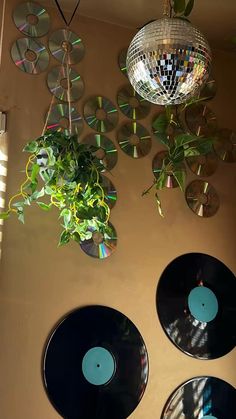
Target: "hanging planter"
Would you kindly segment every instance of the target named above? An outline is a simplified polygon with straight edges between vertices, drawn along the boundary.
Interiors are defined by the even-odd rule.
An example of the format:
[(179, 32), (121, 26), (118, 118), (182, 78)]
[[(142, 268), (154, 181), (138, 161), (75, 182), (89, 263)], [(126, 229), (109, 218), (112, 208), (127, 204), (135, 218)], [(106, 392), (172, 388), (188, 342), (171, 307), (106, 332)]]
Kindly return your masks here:
[(110, 211), (109, 207), (105, 201), (105, 194), (102, 183), (100, 172), (102, 168), (95, 154), (97, 147), (93, 147), (83, 144), (78, 143), (77, 136), (70, 135), (68, 136), (61, 132), (47, 132), (35, 140), (30, 142), (24, 147), (24, 151), (30, 154), (25, 170), (26, 179), (21, 186), (19, 192), (10, 199), (7, 211), (0, 214), (0, 219), (7, 219), (12, 213), (17, 215), (18, 219), (24, 223), (24, 212), (25, 208), (35, 203), (43, 210), (48, 211), (54, 206), (58, 209), (60, 222), (63, 226), (63, 230), (60, 237), (59, 245), (63, 245), (67, 243), (72, 239), (78, 242), (91, 238), (92, 234), (89, 230), (91, 227), (97, 231), (108, 236), (110, 228), (108, 225)]

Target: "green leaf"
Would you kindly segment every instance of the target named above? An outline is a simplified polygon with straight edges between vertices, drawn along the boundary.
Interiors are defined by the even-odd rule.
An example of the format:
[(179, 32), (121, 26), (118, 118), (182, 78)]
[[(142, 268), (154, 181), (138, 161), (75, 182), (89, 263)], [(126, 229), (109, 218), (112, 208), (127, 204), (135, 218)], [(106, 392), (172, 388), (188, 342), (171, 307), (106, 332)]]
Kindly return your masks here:
[(184, 150), (184, 156), (187, 157), (196, 156), (200, 155), (200, 152), (194, 147), (189, 147), (185, 149)]
[(18, 208), (17, 214), (18, 220), (24, 224), (24, 216), (23, 209), (21, 210)]
[(152, 126), (155, 135), (156, 133), (161, 134), (159, 133), (165, 134), (169, 123), (166, 113), (162, 113), (153, 121)]
[(184, 12), (185, 8), (185, 0), (174, 0), (174, 9), (175, 13), (180, 13)]
[(39, 165), (36, 162), (34, 165), (33, 163), (31, 175), (30, 179), (31, 177), (31, 182), (34, 183), (36, 179), (40, 169)]
[(58, 245), (58, 247), (66, 244), (70, 241), (70, 233), (67, 231), (65, 230), (61, 233)]
[(200, 138), (194, 135), (188, 134), (180, 134), (176, 136), (174, 141), (175, 141), (176, 148), (178, 148), (191, 143), (194, 142)]
[(41, 197), (44, 196), (45, 193), (44, 188), (44, 186), (40, 191), (36, 191), (30, 196), (31, 200), (31, 201), (36, 200)]
[(38, 143), (36, 141), (32, 141), (28, 143), (27, 143), (23, 149), (23, 151), (29, 152), (31, 153), (35, 153), (38, 149)]
[(194, 0), (189, 0), (185, 8), (184, 15), (184, 16), (188, 17), (186, 16), (189, 16), (193, 8), (194, 4)]
[(183, 190), (184, 192), (186, 178), (186, 174), (184, 170), (173, 170), (173, 175), (177, 182), (182, 192)]
[(45, 211), (49, 211), (51, 208), (51, 204), (46, 204), (43, 202), (37, 201), (37, 203), (41, 209)]
[(0, 215), (0, 219), (3, 219), (4, 220), (9, 218), (10, 216), (10, 212), (8, 211), (6, 212), (1, 212)]
[(66, 208), (65, 208), (61, 211), (60, 216), (60, 218), (63, 217), (65, 229), (66, 227), (67, 229), (71, 221), (72, 215), (72, 214), (71, 210), (70, 210)]
[(164, 188), (166, 184), (167, 175), (165, 171), (163, 169), (156, 181), (156, 189), (159, 189), (160, 190)]

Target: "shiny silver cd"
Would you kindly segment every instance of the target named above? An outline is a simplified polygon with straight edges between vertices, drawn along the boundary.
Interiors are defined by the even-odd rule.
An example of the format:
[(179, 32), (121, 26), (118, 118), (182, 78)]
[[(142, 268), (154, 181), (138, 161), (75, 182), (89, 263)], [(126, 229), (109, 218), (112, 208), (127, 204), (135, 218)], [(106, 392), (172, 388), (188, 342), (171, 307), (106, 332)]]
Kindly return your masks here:
[[(66, 102), (74, 102), (79, 100), (82, 96), (84, 92), (84, 83), (81, 77), (78, 72), (69, 67), (67, 70), (67, 66), (57, 66), (48, 72), (47, 83), (48, 87), (52, 94), (60, 100)], [(69, 79), (69, 87), (68, 84), (68, 77)]]
[(44, 45), (39, 42), (38, 40), (29, 38), (19, 38), (12, 46), (11, 51), (11, 55), (12, 59), (18, 68), (23, 71), (30, 74), (38, 74), (46, 70), (48, 66), (49, 62), (49, 55)]
[(219, 129), (214, 137), (213, 147), (215, 152), (219, 158), (225, 162), (229, 163), (233, 163), (236, 162), (236, 134), (234, 131), (227, 129)]
[[(47, 126), (47, 130), (58, 131), (63, 131), (66, 135), (73, 134), (80, 135), (83, 129), (83, 120), (81, 116), (72, 104), (69, 110), (69, 104), (57, 104), (52, 106), (49, 116)], [(71, 133), (70, 130), (70, 119), (71, 121)]]
[(129, 118), (134, 120), (138, 120), (144, 118), (149, 114), (150, 110), (150, 102), (147, 101), (137, 94), (131, 85), (130, 84), (123, 87), (123, 88), (118, 91), (117, 97), (117, 101), (119, 108), (123, 114)]
[(41, 37), (48, 33), (50, 25), (49, 15), (46, 10), (42, 6), (35, 2), (25, 2), (17, 5), (13, 12), (13, 20), (15, 24), (19, 31), (26, 35), (30, 37)]
[(204, 104), (194, 104), (187, 107), (184, 113), (185, 124), (188, 131), (195, 135), (207, 137), (212, 136), (216, 132), (217, 128), (217, 123), (216, 116), (211, 110), (211, 109)]
[[(168, 159), (168, 155), (167, 151), (159, 151), (154, 157), (152, 163), (152, 170), (154, 175), (156, 179), (158, 179), (163, 166), (164, 159)], [(163, 183), (164, 187), (169, 188), (174, 188), (179, 187), (179, 185), (177, 181), (171, 171), (170, 172), (166, 171), (165, 176)], [(184, 164), (180, 163), (174, 167), (180, 171), (186, 171)]]
[(83, 43), (81, 39), (78, 35), (73, 32), (66, 29), (61, 29), (52, 33), (49, 40), (49, 48), (53, 56), (60, 62), (64, 64), (68, 63), (69, 65), (76, 64), (81, 61), (84, 55), (85, 51)]
[[(152, 120), (152, 131), (155, 136), (159, 142), (163, 143), (162, 136), (163, 138), (163, 123), (165, 123), (166, 118), (166, 114), (165, 110), (161, 110), (158, 114), (154, 115), (153, 119)], [(172, 107), (171, 109), (172, 119), (174, 121), (167, 126), (165, 134), (168, 136), (169, 140), (173, 142), (175, 136), (183, 133), (183, 129), (180, 126), (178, 122), (178, 115), (176, 109), (176, 107)]]
[(115, 205), (117, 200), (117, 192), (114, 185), (111, 181), (111, 180), (106, 177), (107, 176), (102, 175), (102, 186), (104, 190), (105, 194), (105, 201), (108, 205), (111, 210)]
[(117, 139), (120, 147), (125, 153), (131, 157), (136, 158), (140, 158), (146, 156), (150, 152), (152, 144), (150, 135), (146, 128), (136, 122), (129, 122), (120, 127), (118, 132)]
[(125, 49), (122, 49), (118, 57), (118, 64), (121, 71), (128, 79), (127, 70), (126, 62), (127, 52), (127, 48), (123, 48)]
[(217, 193), (214, 187), (209, 183), (202, 180), (193, 180), (187, 187), (185, 193), (185, 198), (188, 205), (191, 210), (197, 215), (201, 217), (210, 217), (216, 214), (219, 208), (220, 204), (219, 198)]
[(206, 100), (210, 100), (214, 98), (217, 92), (217, 86), (216, 82), (214, 78), (210, 77), (201, 90), (200, 93), (199, 97), (202, 98), (204, 98)]
[(211, 152), (204, 155), (195, 156), (187, 157), (186, 160), (188, 166), (193, 173), (199, 176), (206, 177), (212, 175), (216, 170), (218, 165), (218, 161), (215, 153)]
[(84, 117), (87, 123), (90, 127), (98, 132), (102, 133), (110, 131), (114, 129), (117, 124), (118, 120), (118, 113), (116, 108), (112, 102), (108, 99), (104, 97), (100, 96), (93, 96), (85, 103), (84, 108)]
[(118, 155), (117, 154), (117, 150), (113, 142), (107, 137), (103, 135), (99, 134), (90, 134), (84, 138), (83, 143), (96, 147), (97, 147), (97, 151), (95, 152), (95, 156), (96, 156), (99, 162), (101, 171), (104, 172), (104, 171), (113, 169), (117, 162)]
[(109, 223), (109, 227), (110, 231), (109, 234), (103, 233), (97, 230), (93, 227), (89, 227), (87, 231), (91, 233), (91, 238), (80, 242), (81, 249), (88, 255), (95, 258), (103, 259), (109, 257), (116, 250), (117, 244), (117, 235), (115, 229), (111, 223)]

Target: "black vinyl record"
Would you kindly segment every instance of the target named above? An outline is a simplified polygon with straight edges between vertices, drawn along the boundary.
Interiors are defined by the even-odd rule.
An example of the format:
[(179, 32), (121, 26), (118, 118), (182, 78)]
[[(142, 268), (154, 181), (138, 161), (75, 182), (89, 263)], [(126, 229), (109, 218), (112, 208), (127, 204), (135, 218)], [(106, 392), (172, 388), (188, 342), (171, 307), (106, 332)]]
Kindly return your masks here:
[(158, 315), (162, 326), (169, 339), (182, 351), (186, 354), (199, 359), (214, 359), (223, 356), (229, 352), (235, 347), (236, 339), (236, 280), (234, 275), (222, 262), (215, 258), (206, 254), (200, 253), (189, 253), (178, 257), (171, 262), (165, 269), (161, 276), (157, 289), (156, 300)]
[(189, 419), (236, 419), (236, 389), (228, 383), (218, 378), (205, 376), (193, 378), (184, 383), (175, 390), (170, 397), (167, 402), (161, 416), (161, 419), (178, 419), (182, 418)]
[(125, 315), (114, 309), (103, 306), (96, 305), (80, 308), (70, 313), (62, 319), (52, 332), (48, 340), (43, 357), (43, 375), (46, 391), (50, 400), (58, 412), (66, 419), (124, 419), (130, 415), (137, 406), (143, 395), (147, 384), (148, 374), (148, 360), (147, 351), (143, 339), (135, 326)]

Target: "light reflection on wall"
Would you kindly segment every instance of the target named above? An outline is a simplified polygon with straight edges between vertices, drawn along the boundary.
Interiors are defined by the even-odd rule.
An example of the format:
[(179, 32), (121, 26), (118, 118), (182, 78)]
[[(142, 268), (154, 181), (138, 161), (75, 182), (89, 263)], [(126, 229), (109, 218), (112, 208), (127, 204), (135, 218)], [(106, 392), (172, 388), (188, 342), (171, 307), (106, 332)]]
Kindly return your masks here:
[[(6, 134), (2, 134), (1, 136), (0, 134), (0, 212), (4, 210), (5, 206), (5, 196), (6, 188), (7, 168), (8, 154), (7, 141)], [(3, 229), (3, 223), (4, 221), (0, 219), (0, 258), (1, 260), (2, 249)]]

